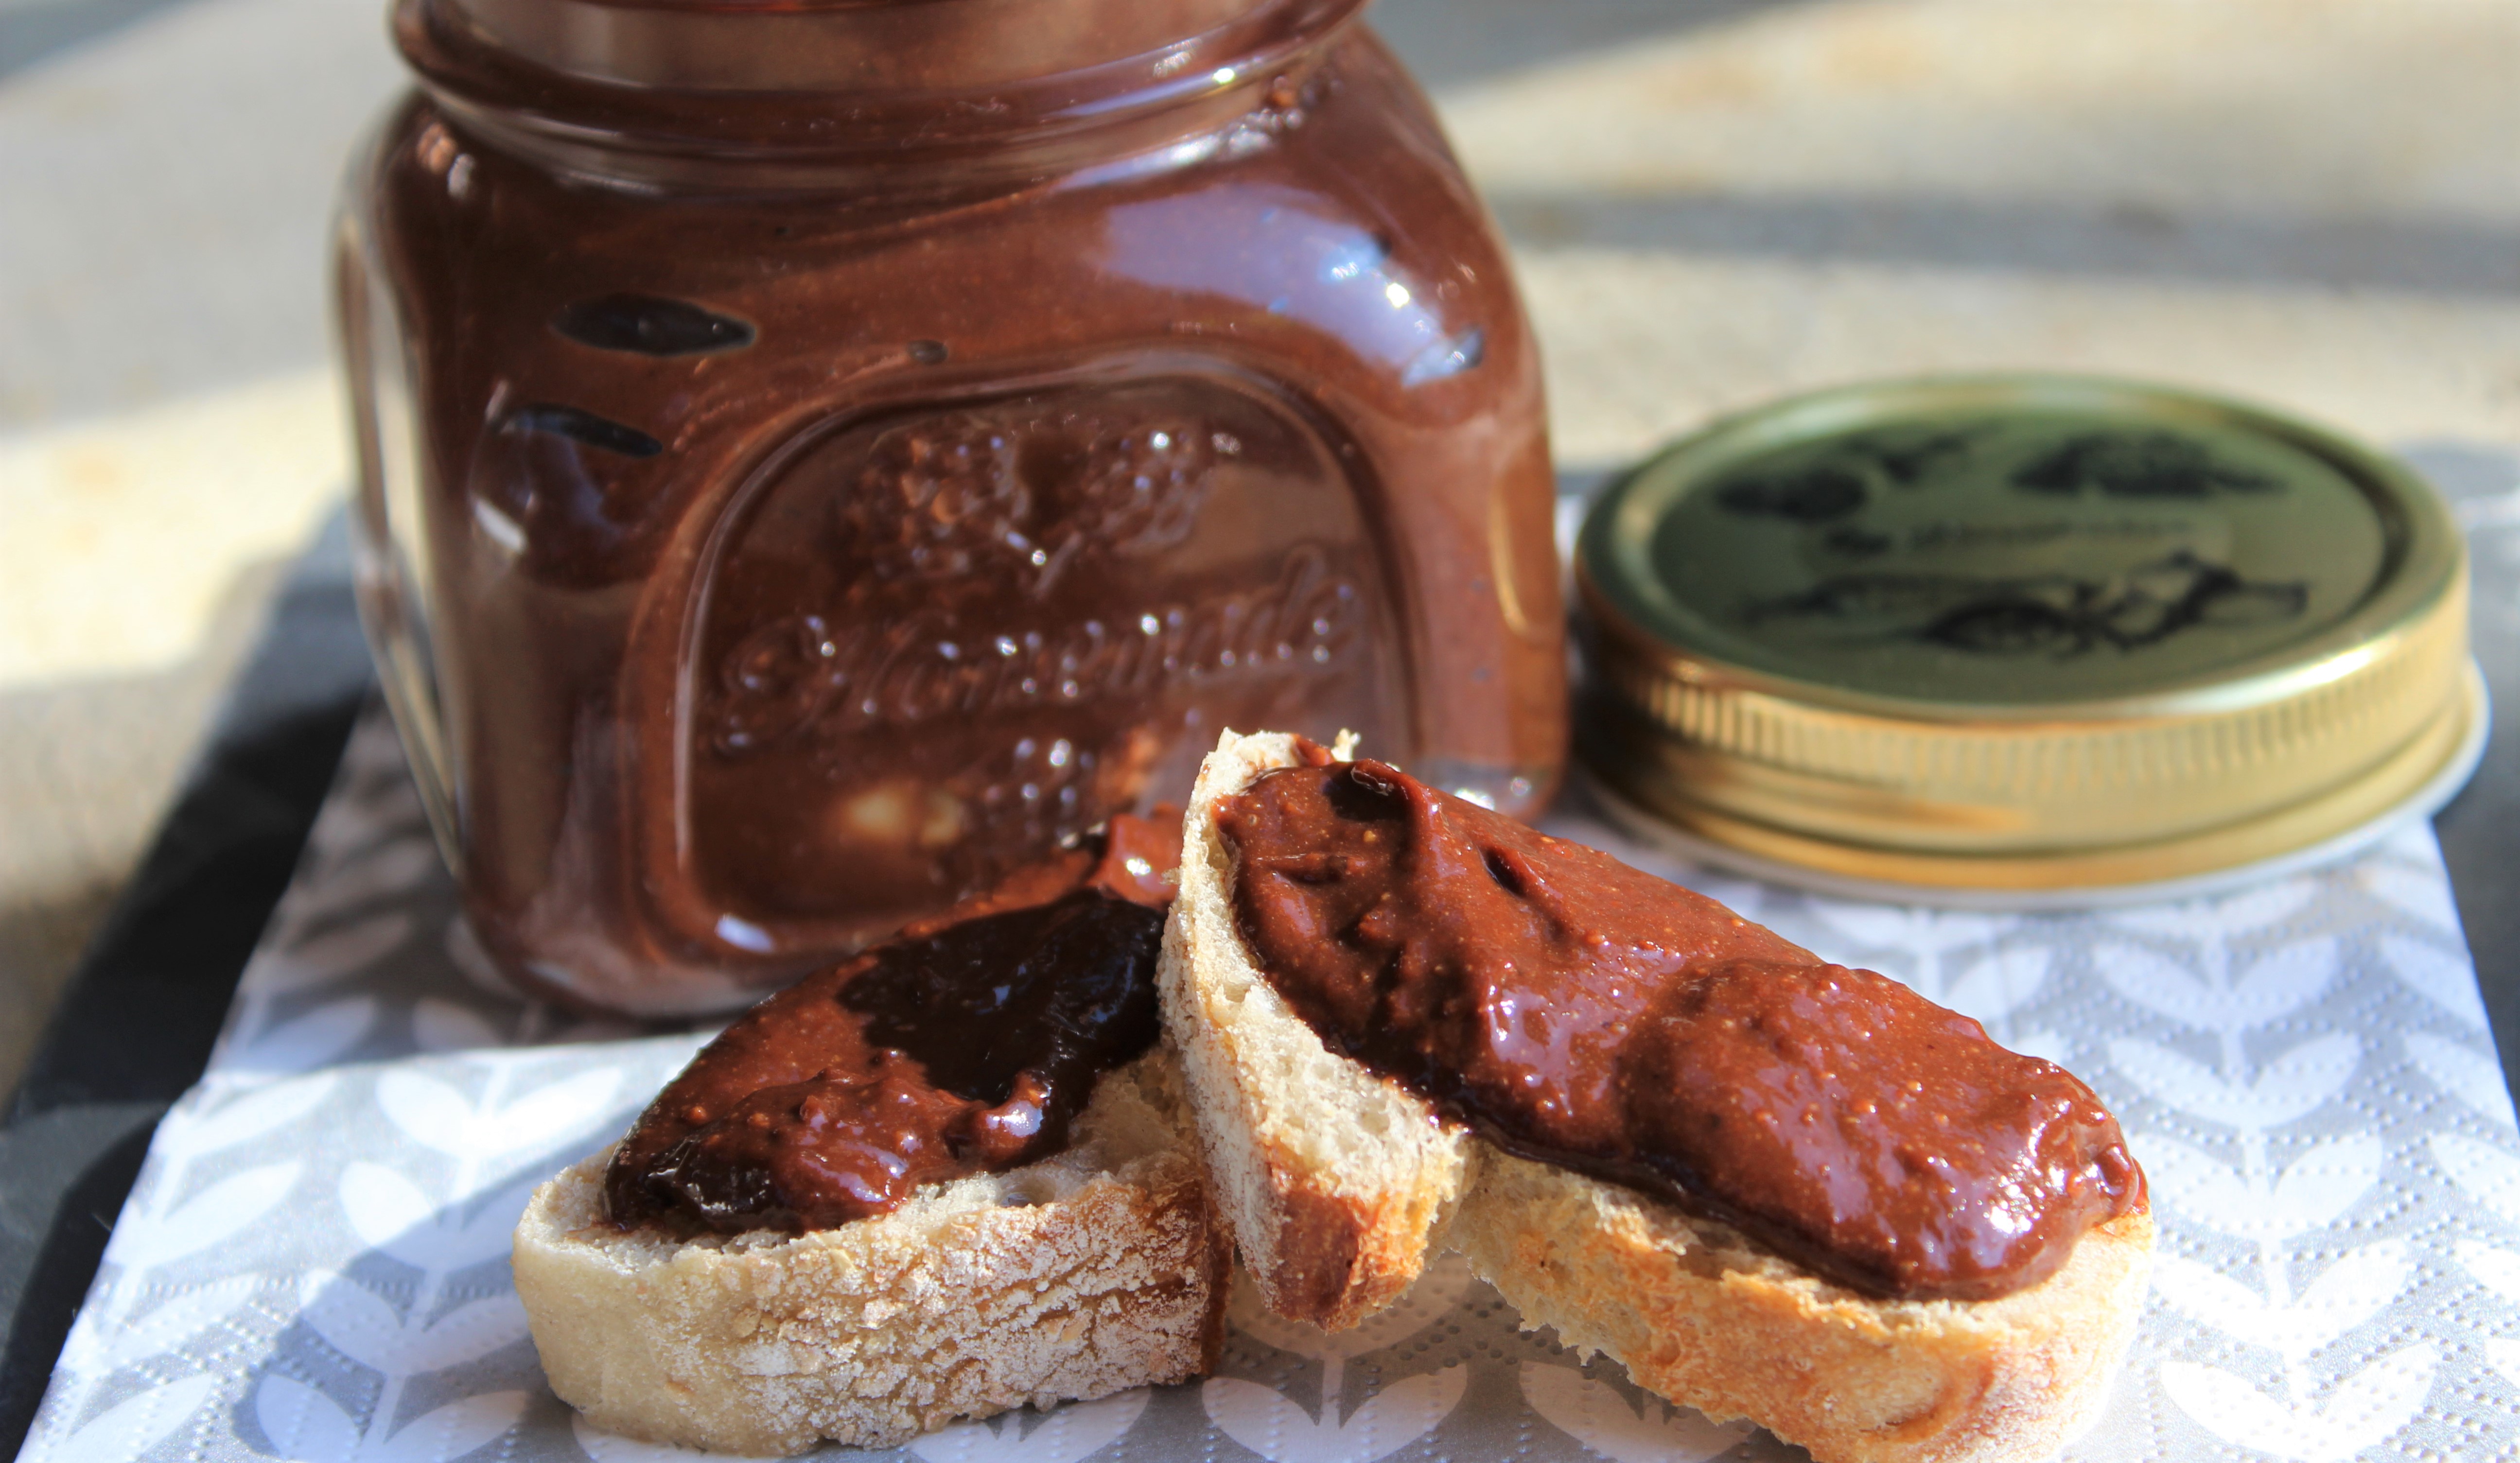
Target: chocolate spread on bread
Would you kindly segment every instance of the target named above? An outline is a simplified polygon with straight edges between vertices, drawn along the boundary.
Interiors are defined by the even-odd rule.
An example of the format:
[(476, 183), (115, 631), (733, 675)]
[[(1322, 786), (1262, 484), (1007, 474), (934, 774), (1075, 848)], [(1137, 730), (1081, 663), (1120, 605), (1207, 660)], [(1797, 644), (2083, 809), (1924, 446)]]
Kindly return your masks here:
[(1158, 1035), (1154, 973), (1179, 840), (1178, 822), (1118, 817), (1094, 838), (1022, 870), (996, 888), (762, 1002), (714, 1040), (648, 1109), (614, 1156), (605, 1185), (615, 1224), (656, 1223), (675, 1232), (821, 1229), (892, 1210), (922, 1185), (1031, 1164), (1061, 1151), (1101, 1074), (1143, 1055)]
[(1884, 975), (1828, 963), (1703, 897), (1431, 788), (1377, 761), (1336, 764), (1309, 746), (1315, 765), (1269, 773), (1220, 806), (1216, 824), (1239, 861), (1233, 898), (1238, 929), (1268, 980), (1328, 1045), (1408, 1087), (1508, 1151), (1630, 1186), (1725, 1222), (1812, 1270), (1868, 1294), (1915, 1299), (1984, 1300), (2027, 1288), (2059, 1268), (2088, 1227), (2144, 1204), (2144, 1183), (2114, 1120), (2083, 1083), (2053, 1064), (2001, 1048), (1975, 1020), (1934, 1005)]

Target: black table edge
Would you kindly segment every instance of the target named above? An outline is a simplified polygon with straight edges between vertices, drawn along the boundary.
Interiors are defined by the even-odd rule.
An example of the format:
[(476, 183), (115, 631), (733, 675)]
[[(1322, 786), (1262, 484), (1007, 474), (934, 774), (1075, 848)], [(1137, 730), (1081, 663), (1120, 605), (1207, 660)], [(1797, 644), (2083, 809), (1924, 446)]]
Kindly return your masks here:
[(350, 597), (348, 547), (338, 512), (284, 587), (250, 661), (231, 691), (148, 851), (72, 976), (34, 1052), (0, 1136), (0, 1299), (9, 1331), (0, 1362), (0, 1458), (20, 1449), (160, 1116), (202, 1074), (242, 971), (295, 868), (372, 682)]

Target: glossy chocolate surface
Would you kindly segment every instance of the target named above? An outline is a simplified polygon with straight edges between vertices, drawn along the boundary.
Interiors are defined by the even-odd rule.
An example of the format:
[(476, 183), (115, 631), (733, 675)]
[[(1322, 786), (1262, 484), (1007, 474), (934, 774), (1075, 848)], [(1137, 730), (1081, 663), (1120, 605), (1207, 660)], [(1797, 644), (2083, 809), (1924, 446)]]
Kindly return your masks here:
[(1101, 1074), (1140, 1057), (1157, 1038), (1154, 972), (1178, 845), (1178, 819), (1161, 825), (1123, 816), (1088, 844), (1031, 866), (1001, 886), (761, 1003), (714, 1040), (656, 1098), (616, 1152), (606, 1178), (610, 1217), (623, 1227), (650, 1222), (679, 1233), (825, 1228), (892, 1210), (922, 1185), (1024, 1166), (1061, 1151)]
[[(1082, 828), (1185, 789), (1223, 726), (1357, 731), (1451, 786), (1528, 810), (1551, 792), (1564, 747), (1562, 623), (1537, 360), (1498, 244), (1416, 89), (1341, 0), (1200, 0), (1180, 10), (1186, 40), (1147, 48), (1154, 11), (1104, 0), (1038, 0), (1030, 52), (965, 3), (725, 11), (534, 0), (404, 0), (396, 34), (428, 85), (389, 120), (346, 215), (340, 300), (362, 424), (363, 603), (389, 692), (482, 945), (518, 984), (577, 1004), (657, 1014), (733, 1006), (993, 883)], [(832, 68), (825, 91), (614, 84), (519, 56), (499, 37), (575, 35), (546, 8), (603, 13), (625, 65), (706, 60), (714, 85), (743, 71), (750, 22), (816, 30), (778, 65)], [(933, 90), (954, 55), (969, 58), (971, 86)]]
[(1997, 1046), (1977, 1024), (1876, 973), (1827, 963), (1708, 899), (1435, 790), (1384, 764), (1369, 761), (1272, 772), (1220, 807), (1217, 823), (1238, 860), (1234, 898), (1238, 926), (1271, 983), (1327, 1042), (1514, 1152), (1632, 1186), (1731, 1224), (1821, 1274), (1869, 1294), (1971, 1301), (2009, 1294), (2052, 1274), (2091, 1225), (2142, 1205), (2145, 1186), (2113, 1119), (2085, 1085), (2055, 1065)]

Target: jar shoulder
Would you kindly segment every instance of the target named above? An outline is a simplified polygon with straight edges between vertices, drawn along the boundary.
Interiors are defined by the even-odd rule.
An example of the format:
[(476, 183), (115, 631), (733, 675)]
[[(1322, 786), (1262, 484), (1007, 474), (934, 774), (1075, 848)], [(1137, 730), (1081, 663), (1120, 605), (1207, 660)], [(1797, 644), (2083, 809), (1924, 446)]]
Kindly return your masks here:
[(349, 202), (406, 320), (422, 330), (461, 329), (501, 360), (590, 314), (589, 304), (628, 295), (685, 306), (695, 330), (751, 331), (752, 361), (810, 354), (838, 375), (880, 376), (892, 357), (914, 365), (942, 351), (965, 366), (1130, 343), (1215, 344), (1253, 362), (1290, 356), (1303, 371), (1419, 384), (1522, 347), (1520, 315), (1495, 235), (1416, 89), (1368, 36), (1325, 65), (1298, 101), (1183, 146), (1197, 156), (1113, 163), (1012, 191), (912, 198), (808, 190), (643, 194), (563, 176), (475, 140), (427, 97), (414, 95), (390, 118)]

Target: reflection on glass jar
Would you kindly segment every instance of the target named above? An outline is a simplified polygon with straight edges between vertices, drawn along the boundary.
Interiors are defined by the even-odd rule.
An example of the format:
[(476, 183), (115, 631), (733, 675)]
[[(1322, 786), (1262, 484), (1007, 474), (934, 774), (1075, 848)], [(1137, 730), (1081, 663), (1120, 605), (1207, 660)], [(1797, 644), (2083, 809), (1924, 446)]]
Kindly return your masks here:
[(1369, 746), (1508, 811), (1534, 808), (1555, 782), (1564, 737), (1560, 611), (1536, 357), (1495, 240), (1417, 92), (1344, 0), (977, 0), (738, 12), (529, 0), (402, 0), (396, 36), (422, 77), (353, 179), (341, 225), (339, 307), (361, 430), (363, 605), (395, 711), (482, 944), (521, 986), (582, 1004), (652, 1014), (724, 1008), (936, 908), (1116, 812), (1185, 796), (1198, 757), (1224, 727), (1362, 732)]

